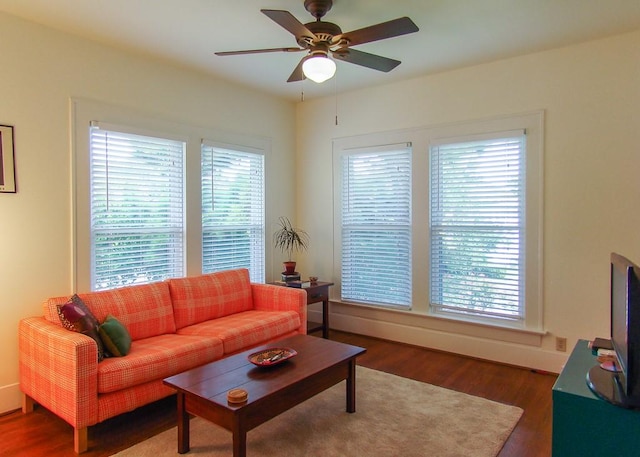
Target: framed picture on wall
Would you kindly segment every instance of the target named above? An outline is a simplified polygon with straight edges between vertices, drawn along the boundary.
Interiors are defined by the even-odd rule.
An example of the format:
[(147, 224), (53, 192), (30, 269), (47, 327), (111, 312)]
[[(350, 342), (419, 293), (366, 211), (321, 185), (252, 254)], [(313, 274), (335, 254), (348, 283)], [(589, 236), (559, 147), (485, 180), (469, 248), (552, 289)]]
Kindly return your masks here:
[(0, 125), (0, 192), (11, 193), (16, 193), (15, 177), (14, 154), (13, 126)]

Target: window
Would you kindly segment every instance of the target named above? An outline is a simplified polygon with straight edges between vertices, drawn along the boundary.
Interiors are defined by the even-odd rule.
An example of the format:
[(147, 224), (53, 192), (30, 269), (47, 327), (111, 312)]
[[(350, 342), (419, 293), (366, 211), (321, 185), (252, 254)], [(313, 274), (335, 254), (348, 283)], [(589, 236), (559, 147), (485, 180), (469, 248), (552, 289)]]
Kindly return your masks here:
[(264, 172), (264, 154), (244, 151), (236, 147), (223, 147), (203, 143), (201, 160), (202, 182), (202, 269), (205, 273), (234, 268), (249, 268), (252, 282), (264, 282), (265, 261)]
[(385, 313), (352, 306), (339, 307), (339, 312), (348, 315), (477, 336), (486, 336), (488, 331), (497, 338), (530, 344), (543, 329), (542, 291), (543, 111), (505, 117), (341, 138), (334, 140), (334, 252), (334, 264), (341, 297), (332, 297), (336, 302), (386, 308)]
[(524, 266), (525, 248), (523, 243), (525, 234), (525, 132), (513, 132), (465, 142), (441, 142), (432, 146), (430, 153), (431, 168), (430, 243), (430, 304), (435, 312), (522, 321), (524, 317)]
[(342, 208), (341, 291), (342, 299), (348, 301), (406, 307), (411, 305), (411, 151), (407, 145), (347, 151), (342, 157)]
[(71, 141), (72, 152), (73, 218), (73, 290), (81, 292), (163, 280), (170, 277), (193, 276), (229, 268), (248, 268), (252, 282), (264, 282), (266, 274), (265, 206), (266, 166), (271, 150), (270, 139), (182, 124), (133, 112), (128, 109), (89, 100), (72, 100), (71, 111), (73, 122)]
[(185, 142), (164, 138), (138, 135), (113, 129), (93, 123), (90, 129), (90, 233), (91, 255), (91, 289), (100, 290), (138, 283), (145, 283), (184, 275), (184, 166)]

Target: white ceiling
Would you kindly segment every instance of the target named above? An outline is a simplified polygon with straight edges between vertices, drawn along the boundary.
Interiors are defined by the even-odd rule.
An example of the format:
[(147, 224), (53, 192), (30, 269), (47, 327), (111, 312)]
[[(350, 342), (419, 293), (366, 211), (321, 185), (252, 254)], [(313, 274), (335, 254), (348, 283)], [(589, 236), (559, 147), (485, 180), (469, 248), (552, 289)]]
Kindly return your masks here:
[(221, 78), (294, 100), (299, 99), (303, 89), (306, 97), (321, 96), (365, 86), (375, 85), (571, 44), (640, 29), (640, 0), (336, 0), (324, 20), (336, 23), (346, 32), (404, 16), (410, 17), (421, 29), (417, 33), (366, 44), (353, 48), (403, 61), (401, 65), (388, 74), (338, 61), (337, 78), (319, 85), (309, 81), (292, 83), (285, 82), (304, 53), (278, 53), (223, 57), (215, 56), (213, 51), (222, 51), (296, 46), (294, 37), (259, 11), (263, 8), (289, 10), (302, 24), (314, 20), (304, 8), (302, 0), (0, 0), (1, 11), (110, 45), (149, 55), (206, 72)]

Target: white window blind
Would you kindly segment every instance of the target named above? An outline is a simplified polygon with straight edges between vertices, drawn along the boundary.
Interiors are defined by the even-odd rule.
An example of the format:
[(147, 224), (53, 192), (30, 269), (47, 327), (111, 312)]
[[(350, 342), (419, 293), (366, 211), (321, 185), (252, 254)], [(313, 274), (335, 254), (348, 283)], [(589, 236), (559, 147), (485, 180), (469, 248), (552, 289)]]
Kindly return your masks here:
[(342, 251), (341, 293), (344, 300), (363, 303), (407, 307), (411, 305), (411, 149), (408, 145), (345, 153), (343, 156), (342, 197)]
[(92, 271), (91, 280), (93, 290), (102, 290), (137, 283), (146, 283), (184, 275), (184, 243), (183, 186), (185, 142), (99, 128), (96, 122), (90, 130), (90, 145), (91, 267)]
[(203, 272), (211, 272), (235, 268), (248, 268), (252, 282), (264, 282), (265, 270), (265, 256), (264, 179), (264, 154), (254, 153), (202, 144), (202, 224)]
[(525, 139), (523, 131), (510, 133), (474, 141), (437, 144), (431, 148), (431, 203), (430, 218), (431, 228), (430, 253), (431, 307), (436, 312), (511, 320), (524, 320), (524, 300), (525, 176)]

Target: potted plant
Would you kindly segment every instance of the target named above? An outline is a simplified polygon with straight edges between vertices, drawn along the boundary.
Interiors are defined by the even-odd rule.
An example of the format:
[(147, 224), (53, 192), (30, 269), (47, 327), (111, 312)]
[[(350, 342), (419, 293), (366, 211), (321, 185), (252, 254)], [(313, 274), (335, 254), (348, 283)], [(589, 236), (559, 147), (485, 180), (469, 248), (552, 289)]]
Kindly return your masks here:
[(287, 254), (287, 259), (289, 260), (283, 262), (285, 269), (284, 274), (289, 275), (293, 275), (295, 271), (296, 262), (292, 260), (293, 251), (299, 252), (307, 249), (309, 241), (309, 235), (303, 230), (294, 228), (287, 217), (280, 217), (279, 220), (280, 228), (274, 233), (273, 238), (275, 247), (280, 249), (283, 253)]

